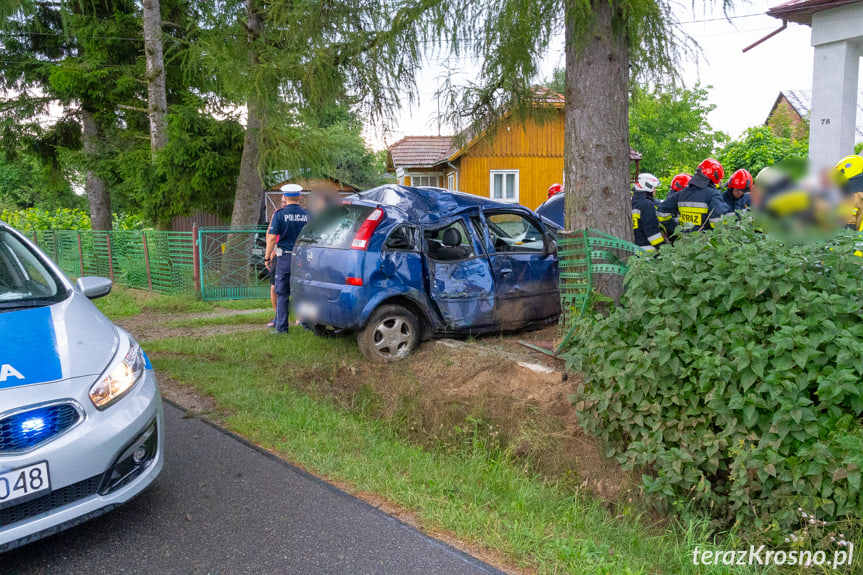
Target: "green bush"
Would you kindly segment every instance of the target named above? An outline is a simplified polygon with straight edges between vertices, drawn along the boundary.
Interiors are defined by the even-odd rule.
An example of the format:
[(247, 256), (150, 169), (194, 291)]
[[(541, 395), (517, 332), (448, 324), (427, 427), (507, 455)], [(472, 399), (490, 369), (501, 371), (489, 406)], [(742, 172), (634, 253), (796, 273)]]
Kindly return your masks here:
[[(53, 230), (91, 230), (91, 219), (84, 210), (64, 208), (51, 211), (38, 208), (30, 208), (19, 210), (0, 210), (0, 219), (15, 228), (22, 231)], [(127, 214), (123, 215), (113, 214), (113, 230), (141, 230), (145, 228), (145, 222), (141, 216), (133, 214)]]
[(52, 211), (34, 208), (20, 210), (3, 210), (0, 214), (0, 219), (15, 228), (22, 231), (49, 230), (88, 230), (92, 227), (89, 215), (81, 210), (64, 208)]
[(863, 513), (860, 489), (863, 464), (863, 435), (858, 418), (863, 410), (863, 329), (861, 263), (863, 259), (853, 255), (855, 238), (847, 234), (833, 240), (794, 245), (756, 231), (750, 218), (736, 224), (730, 221), (710, 234), (689, 234), (656, 257), (633, 257), (622, 304), (606, 317), (585, 321), (578, 347), (567, 353), (569, 368), (585, 373), (579, 415), (585, 428), (605, 440), (610, 454), (629, 468), (644, 469), (643, 486), (662, 507), (707, 514), (726, 525), (735, 521), (752, 528), (793, 525), (798, 507), (811, 510), (827, 521)]

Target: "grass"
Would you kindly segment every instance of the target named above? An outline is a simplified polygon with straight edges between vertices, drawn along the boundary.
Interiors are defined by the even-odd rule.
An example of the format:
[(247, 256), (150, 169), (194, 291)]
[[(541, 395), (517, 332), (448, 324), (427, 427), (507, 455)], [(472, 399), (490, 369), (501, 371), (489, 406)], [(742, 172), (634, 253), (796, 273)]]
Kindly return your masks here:
[(423, 447), (405, 439), (401, 422), (373, 417), (376, 398), (364, 387), (351, 410), (325, 396), (310, 396), (299, 377), (311, 370), (333, 373), (346, 362), (361, 361), (353, 338), (326, 340), (296, 329), (288, 337), (275, 338), (259, 331), (212, 337), (174, 338), (149, 343), (146, 348), (158, 370), (169, 372), (174, 379), (212, 397), (226, 414), (225, 423), (231, 429), (319, 475), (348, 483), (354, 490), (377, 494), (415, 513), (427, 531), (449, 531), (462, 540), (501, 553), (511, 563), (544, 573), (639, 574), (670, 573), (714, 575), (722, 573), (746, 574), (760, 572), (748, 567), (693, 566), (693, 547), (712, 548), (711, 536), (704, 525), (658, 527), (649, 525), (634, 508), (619, 509), (613, 514), (585, 491), (534, 474), (525, 463), (477, 438), (468, 449), (453, 451)]
[(184, 319), (171, 320), (162, 323), (165, 327), (193, 328), (222, 325), (263, 325), (272, 320), (274, 315), (272, 309), (260, 311), (256, 309), (248, 312), (229, 315), (225, 315)]
[(147, 312), (156, 313), (202, 313), (223, 310), (245, 310), (270, 308), (270, 300), (254, 299), (250, 300), (204, 301), (194, 299), (184, 295), (175, 295), (159, 294), (115, 285), (109, 295), (94, 302), (101, 311), (113, 320), (121, 319)]

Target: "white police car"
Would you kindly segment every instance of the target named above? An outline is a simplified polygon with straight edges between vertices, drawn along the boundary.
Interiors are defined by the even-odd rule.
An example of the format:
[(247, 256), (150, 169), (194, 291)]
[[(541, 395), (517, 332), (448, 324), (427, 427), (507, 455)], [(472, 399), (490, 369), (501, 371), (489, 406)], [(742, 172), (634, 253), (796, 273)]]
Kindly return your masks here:
[(148, 359), (131, 335), (113, 324), (88, 300), (109, 294), (112, 282), (102, 278), (82, 277), (73, 285), (56, 265), (21, 234), (0, 221), (0, 553), (80, 523), (132, 499), (154, 481), (163, 466), (163, 411), (155, 377)]

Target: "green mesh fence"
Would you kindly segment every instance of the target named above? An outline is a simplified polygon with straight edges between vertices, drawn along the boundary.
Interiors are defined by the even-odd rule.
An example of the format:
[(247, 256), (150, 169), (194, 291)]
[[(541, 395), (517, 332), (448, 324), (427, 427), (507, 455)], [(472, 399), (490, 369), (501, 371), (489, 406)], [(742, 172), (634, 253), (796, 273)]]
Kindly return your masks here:
[(67, 275), (78, 277), (86, 275), (109, 277), (117, 284), (140, 289), (146, 289), (167, 294), (180, 294), (197, 295), (197, 290), (194, 271), (194, 241), (192, 232), (130, 231), (95, 231), (49, 230), (28, 233), (44, 252), (56, 262)]
[(270, 293), (269, 275), (263, 264), (265, 244), (266, 227), (243, 229), (215, 228), (200, 228), (199, 233), (199, 244), (201, 268), (201, 298), (205, 300), (268, 298)]
[(639, 246), (592, 229), (586, 229), (574, 232), (561, 232), (558, 243), (558, 252), (560, 272), (560, 291), (562, 314), (560, 325), (562, 339), (557, 349), (557, 353), (566, 348), (575, 333), (578, 319), (586, 312), (603, 277), (614, 276), (625, 276), (627, 269), (626, 261), (630, 255), (644, 251)]

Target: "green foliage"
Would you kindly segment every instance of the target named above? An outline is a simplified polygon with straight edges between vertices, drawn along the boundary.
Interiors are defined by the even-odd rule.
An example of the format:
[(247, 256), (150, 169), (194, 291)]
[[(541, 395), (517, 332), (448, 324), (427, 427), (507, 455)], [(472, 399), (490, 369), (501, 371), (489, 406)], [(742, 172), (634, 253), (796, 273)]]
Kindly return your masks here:
[(642, 171), (652, 173), (658, 177), (669, 179), (679, 172), (694, 173), (695, 167), (704, 159), (711, 156), (716, 149), (728, 141), (727, 134), (712, 130), (707, 116), (716, 107), (708, 103), (708, 88), (697, 85), (692, 89), (677, 87), (648, 91), (638, 87), (633, 88), (629, 110), (630, 144), (643, 155), (640, 165)]
[[(0, 213), (0, 219), (17, 229), (23, 231), (46, 230), (91, 230), (91, 223), (89, 215), (81, 209), (62, 208), (57, 210), (46, 210), (38, 208), (30, 208), (22, 210), (15, 210), (3, 209)], [(140, 230), (146, 227), (143, 218), (137, 215), (123, 215), (113, 214), (113, 230)]]
[(89, 230), (91, 226), (90, 219), (87, 213), (81, 210), (64, 208), (56, 211), (49, 211), (37, 208), (31, 208), (17, 211), (7, 210), (0, 211), (0, 219), (15, 228), (21, 231), (48, 230)]
[(859, 142), (855, 147), (855, 154), (861, 155), (859, 154), (863, 153), (863, 142)]
[(750, 171), (754, 176), (765, 167), (790, 158), (803, 159), (808, 158), (808, 141), (804, 140), (799, 141), (775, 136), (769, 126), (758, 126), (747, 129), (741, 138), (730, 143), (720, 151), (717, 158), (725, 168), (726, 174), (730, 174), (733, 170), (744, 168)]
[(580, 415), (584, 427), (607, 442), (608, 453), (630, 468), (644, 469), (643, 486), (665, 506), (709, 515), (725, 525), (735, 521), (754, 529), (792, 525), (799, 506), (829, 521), (863, 512), (863, 497), (860, 490), (863, 465), (863, 435), (858, 418), (863, 410), (863, 323), (861, 258), (853, 256), (855, 239), (852, 234), (828, 241), (793, 244), (759, 232), (749, 217), (738, 223), (732, 220), (709, 234), (688, 234), (658, 256), (633, 258), (621, 307), (587, 326), (578, 348), (567, 352), (569, 367), (585, 374)]

